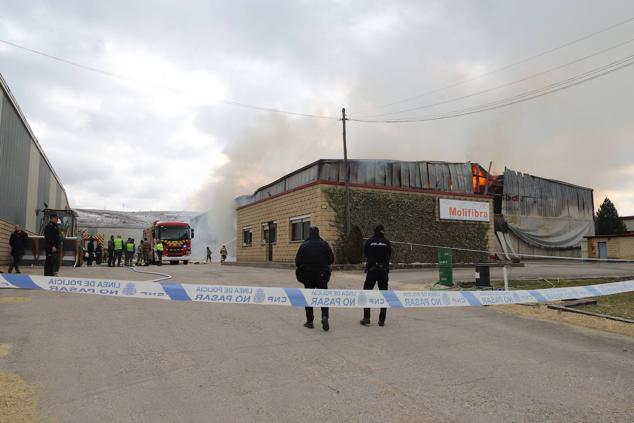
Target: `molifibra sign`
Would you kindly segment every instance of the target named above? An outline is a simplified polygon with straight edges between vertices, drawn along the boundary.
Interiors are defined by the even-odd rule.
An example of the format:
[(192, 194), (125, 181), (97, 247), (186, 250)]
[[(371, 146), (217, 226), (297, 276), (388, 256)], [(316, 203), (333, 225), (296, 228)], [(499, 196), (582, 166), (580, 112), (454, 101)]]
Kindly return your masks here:
[(490, 222), (490, 207), (488, 202), (459, 200), (440, 198), (439, 201), (439, 215), (441, 220), (469, 221), (484, 222)]

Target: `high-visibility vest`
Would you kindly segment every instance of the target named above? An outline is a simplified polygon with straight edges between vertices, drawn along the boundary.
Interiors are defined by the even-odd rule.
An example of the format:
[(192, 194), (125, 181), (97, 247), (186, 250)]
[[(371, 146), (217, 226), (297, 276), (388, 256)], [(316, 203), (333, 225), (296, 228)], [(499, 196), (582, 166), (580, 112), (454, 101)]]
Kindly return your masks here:
[(130, 242), (126, 244), (126, 248), (128, 252), (133, 252), (134, 250), (134, 244), (131, 242)]
[(114, 249), (119, 251), (123, 249), (123, 240), (120, 238), (115, 238), (114, 241)]
[(157, 251), (161, 251), (161, 253), (164, 249), (164, 247), (162, 243), (160, 241), (158, 244), (157, 242), (156, 249)]

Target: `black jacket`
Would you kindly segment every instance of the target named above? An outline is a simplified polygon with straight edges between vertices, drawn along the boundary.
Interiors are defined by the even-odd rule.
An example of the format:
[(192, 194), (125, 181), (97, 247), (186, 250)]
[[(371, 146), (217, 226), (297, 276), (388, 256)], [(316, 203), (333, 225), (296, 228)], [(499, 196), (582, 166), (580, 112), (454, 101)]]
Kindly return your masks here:
[(52, 253), (52, 247), (59, 248), (60, 242), (61, 244), (61, 239), (57, 225), (50, 222), (45, 226), (44, 234), (45, 242), (45, 248), (47, 253)]
[(311, 236), (301, 244), (296, 255), (295, 263), (297, 268), (301, 268), (306, 271), (320, 271), (325, 270), (330, 271), (330, 265), (332, 265), (334, 261), (334, 255), (332, 250), (327, 242), (317, 236)]
[(364, 255), (367, 260), (366, 267), (366, 271), (374, 269), (377, 265), (383, 268), (387, 271), (389, 270), (389, 263), (391, 256), (392, 250), (390, 241), (381, 234), (374, 236), (366, 241), (364, 249)]
[(87, 250), (89, 254), (92, 253), (96, 252), (95, 251), (94, 241), (89, 241), (87, 246)]
[(24, 255), (25, 250), (27, 246), (28, 240), (28, 236), (26, 232), (23, 231), (19, 232), (15, 231), (11, 234), (9, 242), (11, 247), (11, 255)]

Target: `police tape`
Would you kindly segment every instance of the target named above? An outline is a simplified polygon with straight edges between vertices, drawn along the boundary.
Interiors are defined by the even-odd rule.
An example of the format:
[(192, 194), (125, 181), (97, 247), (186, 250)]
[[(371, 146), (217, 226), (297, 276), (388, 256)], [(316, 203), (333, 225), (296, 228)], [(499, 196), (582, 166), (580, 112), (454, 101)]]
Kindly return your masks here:
[(188, 302), (273, 305), (299, 307), (311, 306), (320, 307), (352, 308), (373, 307), (400, 308), (428, 308), (474, 306), (545, 302), (569, 299), (577, 299), (622, 293), (634, 291), (634, 280), (573, 287), (507, 291), (418, 291), (323, 289), (307, 289), (297, 288), (237, 286), (137, 281), (49, 277), (18, 274), (0, 274), (0, 288), (24, 289), (130, 298), (149, 298)]

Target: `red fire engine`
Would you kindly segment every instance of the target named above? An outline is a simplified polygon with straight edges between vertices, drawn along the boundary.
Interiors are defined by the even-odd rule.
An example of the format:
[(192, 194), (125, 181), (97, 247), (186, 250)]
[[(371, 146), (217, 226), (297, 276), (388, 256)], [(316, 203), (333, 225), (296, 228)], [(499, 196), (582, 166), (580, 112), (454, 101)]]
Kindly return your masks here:
[(162, 261), (168, 261), (172, 264), (177, 264), (180, 260), (186, 265), (191, 258), (191, 241), (194, 237), (194, 231), (188, 223), (180, 221), (157, 221), (153, 222), (152, 226), (145, 228), (143, 234), (144, 242), (149, 242), (152, 249), (152, 262), (157, 262), (156, 246), (157, 242), (162, 242), (164, 249), (162, 257)]

